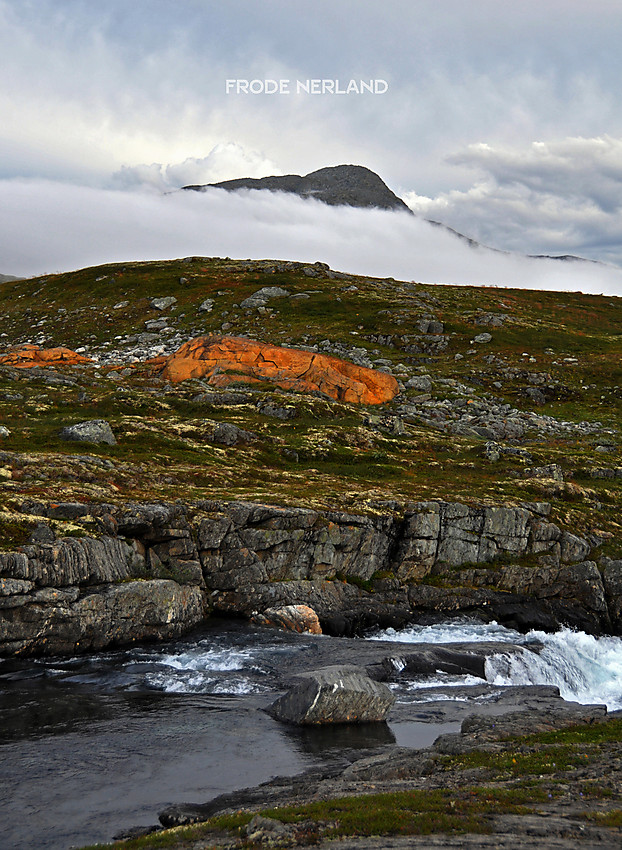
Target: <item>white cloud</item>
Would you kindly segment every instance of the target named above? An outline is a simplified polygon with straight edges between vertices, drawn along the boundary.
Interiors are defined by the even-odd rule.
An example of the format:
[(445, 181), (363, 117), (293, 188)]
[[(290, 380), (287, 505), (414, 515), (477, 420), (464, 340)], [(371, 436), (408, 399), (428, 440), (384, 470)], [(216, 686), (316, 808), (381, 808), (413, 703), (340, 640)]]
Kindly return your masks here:
[(433, 219), (437, 218), (479, 240), (503, 248), (532, 253), (573, 253), (589, 257), (601, 258), (622, 264), (622, 139), (604, 135), (596, 138), (569, 138), (550, 142), (535, 142), (525, 147), (507, 147), (484, 144), (472, 145), (448, 158), (451, 163), (474, 170), (478, 175), (472, 186), (463, 191), (444, 192), (433, 198), (409, 193), (404, 198), (414, 211)]
[(251, 191), (231, 193), (214, 189), (204, 193), (180, 192), (163, 196), (139, 191), (111, 191), (39, 181), (0, 181), (0, 266), (2, 273), (30, 275), (116, 261), (146, 260), (194, 255), (285, 259), (327, 262), (334, 268), (357, 273), (437, 283), (482, 284), (538, 289), (577, 290), (622, 295), (622, 270), (589, 263), (567, 263), (527, 258), (469, 247), (463, 240), (405, 213), (328, 206), (313, 200), (304, 200), (292, 195)]
[(154, 188), (160, 191), (169, 191), (185, 185), (193, 185), (211, 183), (241, 177), (261, 177), (281, 174), (275, 163), (257, 151), (247, 151), (241, 146), (234, 143), (216, 145), (207, 156), (201, 158), (191, 157), (179, 163), (167, 164), (156, 163), (131, 166), (124, 166), (112, 175), (112, 186), (127, 189), (145, 187)]
[[(622, 138), (622, 104), (616, 72), (622, 11), (619, 0), (557, 0), (511, 3), (455, 0), (389, 0), (384, 4), (361, 4), (359, 0), (319, 0), (309, 5), (283, 0), (119, 0), (0, 0), (0, 153), (0, 177), (39, 177), (79, 184), (166, 191), (182, 184), (278, 173), (306, 173), (329, 164), (356, 163), (371, 168), (422, 212), (492, 245), (528, 252), (577, 253), (621, 262), (616, 182), (604, 153), (550, 150), (546, 157), (530, 152), (531, 141), (583, 136), (604, 139)], [(226, 78), (295, 78), (376, 76), (389, 80), (389, 93), (376, 97), (315, 97), (225, 96)], [(446, 157), (457, 149), (467, 152), (449, 162)], [(476, 148), (483, 139), (490, 150)]]

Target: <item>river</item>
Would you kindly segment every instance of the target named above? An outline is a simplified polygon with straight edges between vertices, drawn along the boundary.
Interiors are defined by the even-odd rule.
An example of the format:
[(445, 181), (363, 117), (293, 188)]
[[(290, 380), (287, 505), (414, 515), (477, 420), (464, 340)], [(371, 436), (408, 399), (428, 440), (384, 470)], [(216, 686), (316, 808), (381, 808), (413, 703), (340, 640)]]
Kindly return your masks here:
[[(605, 703), (611, 709), (622, 708), (622, 639), (594, 637), (566, 630), (555, 635), (532, 633), (524, 636), (492, 624), (458, 622), (379, 633), (367, 640), (305, 636), (256, 628), (242, 623), (217, 621), (201, 631), (175, 642), (64, 659), (23, 660), (7, 659), (0, 662), (0, 784), (1, 850), (61, 850), (110, 839), (128, 826), (156, 824), (158, 811), (175, 802), (204, 802), (224, 792), (251, 786), (279, 775), (291, 775), (318, 764), (347, 759), (392, 744), (417, 747), (428, 746), (440, 733), (458, 730), (461, 717), (472, 710), (503, 711), (508, 693), (533, 684), (556, 684), (565, 700)], [(440, 674), (417, 680), (395, 676), (396, 708), (389, 723), (327, 729), (299, 729), (280, 725), (261, 710), (297, 671), (339, 661), (364, 661), (374, 649), (413, 649), (413, 644), (463, 644), (483, 641), (500, 643), (486, 660), (486, 681), (475, 677)], [(426, 711), (427, 705), (445, 706), (444, 711)], [(507, 652), (507, 643), (521, 648)]]

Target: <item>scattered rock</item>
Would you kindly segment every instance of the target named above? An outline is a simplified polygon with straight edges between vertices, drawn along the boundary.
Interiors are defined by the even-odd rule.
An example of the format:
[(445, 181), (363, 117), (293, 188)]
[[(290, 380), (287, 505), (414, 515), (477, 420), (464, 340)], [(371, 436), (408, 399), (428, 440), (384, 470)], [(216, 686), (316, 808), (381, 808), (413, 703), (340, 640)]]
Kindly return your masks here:
[(239, 305), (244, 309), (251, 309), (261, 307), (265, 307), (269, 300), (276, 298), (285, 297), (290, 295), (289, 291), (281, 287), (263, 287), (252, 295), (243, 300)]
[(285, 842), (293, 841), (294, 831), (293, 827), (287, 825), (277, 820), (256, 814), (247, 825), (245, 829), (245, 834), (248, 840), (252, 842), (268, 843), (273, 846)]
[(491, 342), (492, 338), (492, 334), (485, 332), (475, 336), (472, 341), (473, 343), (484, 344)]
[(368, 427), (389, 433), (393, 436), (404, 436), (407, 432), (402, 418), (398, 416), (382, 416), (371, 414), (364, 417), (363, 421)]
[(200, 304), (199, 308), (199, 312), (212, 312), (214, 304), (214, 299), (207, 298)]
[(203, 403), (215, 406), (237, 406), (252, 403), (253, 397), (249, 394), (232, 391), (219, 392), (215, 391), (209, 391), (196, 396), (192, 399), (193, 403)]
[(564, 481), (563, 469), (557, 464), (550, 464), (542, 467), (531, 467), (524, 469), (523, 473), (524, 477), (529, 478), (549, 479), (560, 482)]
[(116, 445), (117, 442), (110, 425), (106, 420), (90, 420), (65, 427), (60, 432), (61, 439), (69, 441), (101, 444)]
[(423, 334), (438, 335), (443, 334), (444, 330), (444, 326), (442, 322), (435, 320), (422, 319), (417, 321), (415, 324), (416, 328)]
[(501, 327), (508, 318), (507, 314), (484, 313), (479, 315), (475, 319), (475, 324), (479, 326)]
[(283, 420), (288, 420), (297, 417), (297, 409), (292, 406), (285, 407), (277, 405), (269, 401), (264, 401), (257, 404), (257, 408), (259, 412), (267, 416)]
[(246, 444), (258, 440), (258, 435), (253, 432), (247, 431), (231, 423), (221, 422), (216, 425), (211, 436), (213, 442), (228, 446), (233, 446), (242, 443)]
[(422, 393), (427, 393), (431, 390), (432, 384), (431, 379), (425, 375), (411, 377), (405, 384), (406, 389), (411, 389), (416, 390)]

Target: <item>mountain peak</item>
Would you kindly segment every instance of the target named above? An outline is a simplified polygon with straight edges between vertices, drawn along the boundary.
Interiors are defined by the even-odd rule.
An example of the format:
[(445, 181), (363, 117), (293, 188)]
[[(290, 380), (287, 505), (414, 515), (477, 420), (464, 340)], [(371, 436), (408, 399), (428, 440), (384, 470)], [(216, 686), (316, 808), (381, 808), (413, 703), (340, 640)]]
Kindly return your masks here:
[(364, 166), (344, 164), (336, 166), (325, 167), (303, 176), (297, 175), (272, 176), (261, 178), (243, 178), (202, 185), (190, 185), (181, 187), (185, 190), (204, 191), (209, 188), (220, 188), (230, 191), (245, 189), (254, 189), (292, 193), (304, 197), (312, 197), (330, 205), (343, 205), (368, 208), (395, 209), (411, 212), (407, 205), (396, 195), (390, 189), (377, 174)]

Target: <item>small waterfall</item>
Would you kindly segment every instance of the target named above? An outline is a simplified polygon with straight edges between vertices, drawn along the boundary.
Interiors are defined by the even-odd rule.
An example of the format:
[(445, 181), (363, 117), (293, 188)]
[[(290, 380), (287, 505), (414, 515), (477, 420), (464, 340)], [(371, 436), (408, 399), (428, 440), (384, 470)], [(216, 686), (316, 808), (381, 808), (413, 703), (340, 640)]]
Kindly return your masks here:
[[(375, 634), (371, 639), (377, 640), (437, 644), (478, 642), (482, 641), (512, 643), (519, 648), (514, 652), (501, 651), (488, 657), (485, 666), (486, 679), (489, 683), (500, 686), (515, 685), (553, 685), (558, 687), (562, 698), (584, 704), (606, 704), (609, 710), (622, 709), (622, 639), (617, 637), (595, 637), (582, 632), (564, 629), (554, 634), (532, 631), (524, 635), (494, 623), (458, 621), (450, 623), (411, 627), (402, 631), (388, 630)], [(455, 684), (468, 684), (462, 679), (456, 679)], [(425, 687), (424, 683), (418, 682), (417, 687)], [(440, 684), (440, 680), (428, 684)]]
[[(565, 629), (555, 634), (531, 631), (523, 640), (524, 648), (522, 652), (512, 654), (502, 653), (488, 657), (486, 664), (486, 677), (489, 682), (499, 685), (549, 684), (557, 686), (563, 698), (585, 704), (606, 704), (610, 710), (622, 709), (622, 639), (614, 637), (597, 637)], [(543, 646), (539, 652), (529, 650), (529, 644), (536, 642)]]

